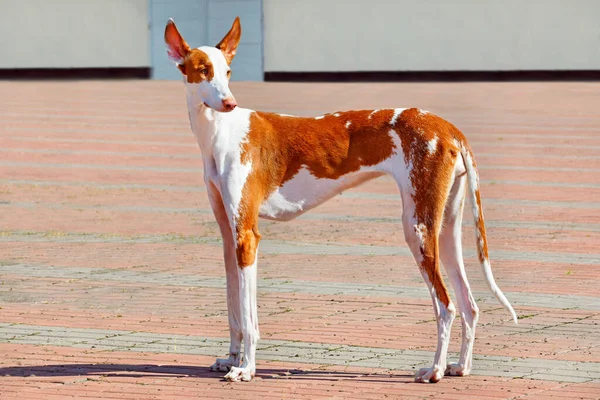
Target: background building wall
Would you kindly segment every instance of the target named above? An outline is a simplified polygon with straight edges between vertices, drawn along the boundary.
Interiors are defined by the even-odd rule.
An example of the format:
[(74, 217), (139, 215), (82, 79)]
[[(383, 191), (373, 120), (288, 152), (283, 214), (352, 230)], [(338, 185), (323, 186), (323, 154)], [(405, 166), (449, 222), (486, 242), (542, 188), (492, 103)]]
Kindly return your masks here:
[(0, 69), (150, 67), (154, 79), (181, 79), (180, 75), (166, 56), (163, 40), (164, 25), (169, 17), (174, 17), (178, 27), (191, 46), (216, 44), (229, 29), (235, 16), (240, 16), (242, 21), (242, 39), (233, 67), (233, 80), (262, 80), (264, 72), (409, 71), (600, 70), (600, 25), (596, 22), (600, 11), (600, 0), (506, 0), (502, 1), (446, 0), (413, 1), (409, 0), (334, 0), (0, 0)]
[(151, 45), (152, 75), (153, 79), (181, 79), (181, 73), (167, 57), (164, 42), (164, 27), (169, 17), (173, 18), (179, 31), (191, 47), (199, 47), (205, 45), (216, 45), (225, 35), (231, 27), (236, 16), (240, 16), (242, 28), (241, 41), (232, 65), (232, 80), (263, 80), (262, 29), (262, 0), (150, 0)]
[(91, 68), (114, 67), (150, 67), (148, 12), (148, 0), (0, 0), (0, 68), (6, 69), (29, 68)]
[(597, 20), (600, 13), (600, 0), (514, 0), (492, 1), (470, 0), (433, 0), (429, 1), (391, 0), (264, 0), (264, 52), (265, 71), (290, 72), (319, 71), (444, 71), (451, 70), (474, 71), (530, 70), (600, 70), (600, 25)]

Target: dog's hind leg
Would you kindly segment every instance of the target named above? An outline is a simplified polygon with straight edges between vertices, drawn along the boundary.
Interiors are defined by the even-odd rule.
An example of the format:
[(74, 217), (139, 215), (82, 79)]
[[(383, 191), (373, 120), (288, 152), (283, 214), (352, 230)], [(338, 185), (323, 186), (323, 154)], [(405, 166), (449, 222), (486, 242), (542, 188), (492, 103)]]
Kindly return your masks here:
[[(459, 153), (457, 148), (439, 132), (426, 142), (423, 136), (425, 131), (406, 125), (402, 131), (406, 146), (404, 158), (397, 159), (397, 163), (405, 163), (406, 168), (396, 168), (392, 170), (401, 192), (403, 204), (403, 228), (406, 241), (414, 257), (431, 295), (437, 326), (437, 347), (432, 366), (418, 371), (415, 377), (415, 382), (437, 382), (442, 378), (446, 370), (446, 360), (451, 334), (451, 326), (456, 314), (456, 309), (450, 298), (449, 293), (441, 274), (441, 263), (439, 251), (439, 239), (445, 207), (449, 196), (454, 178), (453, 174)], [(414, 134), (414, 139), (410, 141), (405, 139)]]
[(464, 376), (470, 373), (472, 366), (472, 357), (475, 334), (475, 329), (478, 319), (479, 311), (470, 289), (466, 274), (462, 255), (461, 234), (462, 218), (465, 196), (466, 182), (465, 169), (463, 163), (458, 161), (454, 170), (455, 178), (449, 195), (444, 214), (444, 222), (440, 236), (440, 256), (454, 289), (456, 295), (462, 327), (462, 343), (459, 362), (448, 365), (445, 371), (446, 375)]
[(437, 382), (443, 377), (446, 366), (446, 357), (450, 339), (451, 326), (456, 313), (455, 309), (441, 275), (438, 245), (439, 224), (435, 224), (435, 215), (429, 215), (421, 217), (416, 217), (414, 201), (411, 196), (404, 196), (403, 201), (403, 225), (405, 238), (412, 252), (430, 292), (432, 298), (434, 312), (437, 324), (438, 342), (433, 364), (431, 368), (424, 368), (418, 371), (415, 377), (415, 382)]

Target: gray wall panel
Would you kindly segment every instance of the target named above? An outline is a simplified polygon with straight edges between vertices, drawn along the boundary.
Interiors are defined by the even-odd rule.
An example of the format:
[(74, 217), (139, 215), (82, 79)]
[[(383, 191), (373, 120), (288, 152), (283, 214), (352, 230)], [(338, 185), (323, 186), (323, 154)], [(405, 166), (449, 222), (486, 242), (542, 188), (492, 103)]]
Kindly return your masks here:
[(265, 71), (428, 71), (477, 70), (486, 71), (519, 70), (600, 70), (600, 1), (596, 0), (432, 0), (424, 1), (402, 0), (264, 0)]
[(146, 0), (0, 0), (0, 68), (7, 69), (32, 68), (91, 68), (114, 67), (148, 67), (150, 63), (148, 35), (148, 4)]

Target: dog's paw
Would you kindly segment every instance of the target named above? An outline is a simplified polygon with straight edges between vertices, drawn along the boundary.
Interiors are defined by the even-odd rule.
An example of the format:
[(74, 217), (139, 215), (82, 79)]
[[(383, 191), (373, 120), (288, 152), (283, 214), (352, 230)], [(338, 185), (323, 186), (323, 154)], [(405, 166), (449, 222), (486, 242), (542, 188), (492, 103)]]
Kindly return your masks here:
[(217, 358), (214, 364), (212, 364), (209, 368), (210, 371), (221, 372), (229, 372), (232, 367), (239, 367), (240, 362), (239, 357), (230, 356), (228, 359)]
[(431, 367), (433, 368), (423, 368), (418, 371), (415, 375), (415, 382), (420, 383), (437, 383), (443, 376), (441, 369)]
[(470, 368), (467, 368), (457, 363), (451, 363), (453, 364), (448, 364), (445, 371), (445, 375), (454, 376), (465, 376), (469, 375), (470, 371)]
[(235, 367), (231, 367), (229, 373), (225, 375), (224, 379), (231, 382), (244, 381), (251, 381), (255, 374), (255, 368), (247, 367), (241, 367), (243, 368)]

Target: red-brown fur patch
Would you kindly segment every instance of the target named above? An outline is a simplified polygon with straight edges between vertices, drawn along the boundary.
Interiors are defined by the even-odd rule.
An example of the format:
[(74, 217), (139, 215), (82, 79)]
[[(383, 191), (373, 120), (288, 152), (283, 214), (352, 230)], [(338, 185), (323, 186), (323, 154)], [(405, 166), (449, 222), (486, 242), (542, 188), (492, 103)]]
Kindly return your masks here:
[[(406, 164), (413, 164), (410, 177), (414, 191), (413, 198), (415, 206), (415, 216), (418, 224), (424, 224), (427, 233), (423, 236), (424, 244), (421, 250), (423, 257), (423, 263), (420, 267), (425, 270), (441, 301), (448, 307), (450, 300), (447, 289), (441, 277), (438, 238), (441, 227), (445, 205), (453, 178), (454, 167), (460, 150), (454, 145), (454, 138), (462, 142), (463, 137), (456, 127), (438, 116), (413, 108), (406, 110), (398, 117), (395, 127), (400, 137)], [(430, 153), (428, 142), (437, 137), (437, 144), (434, 152)]]
[(177, 29), (175, 24), (171, 19), (167, 24), (165, 28), (164, 36), (164, 40), (167, 45), (167, 52), (170, 58), (174, 60), (183, 60), (186, 56), (190, 50), (190, 48)]
[[(248, 140), (242, 147), (242, 163), (252, 162), (252, 170), (246, 181), (239, 210), (238, 231), (238, 241), (248, 236), (250, 231), (258, 233), (257, 222), (258, 211), (261, 204), (275, 189), (294, 177), (304, 165), (314, 177), (336, 179), (348, 173), (357, 171), (364, 166), (370, 166), (378, 164), (393, 154), (395, 147), (390, 133), (391, 127), (389, 122), (393, 114), (393, 110), (382, 110), (372, 115), (372, 110), (340, 112), (338, 117), (329, 114), (320, 119), (283, 116), (279, 114), (256, 112), (251, 115)], [(244, 257), (245, 260), (255, 260), (253, 255)], [(245, 246), (254, 252), (256, 246)], [(246, 262), (239, 262), (241, 266), (248, 266)], [(350, 127), (345, 126), (349, 120)]]
[(488, 249), (486, 233), (481, 200), (479, 188), (475, 192), (479, 213), (477, 224), (477, 228), (479, 233), (478, 237), (480, 238), (481, 244), (477, 242), (478, 252), (478, 256), (480, 263), (483, 263), (485, 259), (488, 259)]
[(189, 51), (185, 59), (183, 64), (179, 64), (178, 67), (185, 76), (189, 83), (200, 83), (203, 81), (211, 81), (214, 76), (214, 69), (208, 55), (202, 51), (194, 48), (193, 50)]
[(233, 24), (231, 28), (228, 32), (224, 37), (215, 47), (221, 50), (228, 64), (230, 65), (236, 53), (237, 49), (241, 36), (241, 26), (239, 17), (236, 17)]
[[(482, 204), (481, 199), (480, 192), (479, 188), (473, 188), (475, 192), (476, 203), (478, 207), (478, 212), (476, 228), (479, 231), (477, 236), (481, 241), (481, 245), (478, 241), (477, 245), (478, 253), (478, 258), (481, 264), (486, 259), (488, 259), (488, 248), (487, 239), (484, 220)], [(469, 144), (464, 139), (464, 146), (469, 153), (472, 164), (475, 171), (477, 171), (477, 167), (473, 153), (473, 152)]]
[[(447, 289), (441, 277), (438, 238), (447, 197), (453, 177), (454, 166), (460, 151), (454, 144), (454, 138), (461, 143), (466, 141), (456, 127), (439, 117), (416, 109), (407, 109), (399, 115), (394, 125), (389, 125), (395, 110), (387, 109), (373, 111), (369, 110), (341, 112), (327, 115), (319, 119), (284, 116), (272, 113), (256, 112), (251, 115), (248, 139), (243, 145), (241, 159), (242, 163), (252, 162), (252, 169), (243, 189), (237, 224), (238, 252), (238, 263), (240, 267), (251, 265), (254, 261), (260, 235), (258, 231), (258, 211), (262, 203), (275, 189), (291, 179), (304, 167), (316, 178), (337, 179), (346, 174), (357, 171), (362, 167), (379, 164), (394, 153), (395, 145), (389, 130), (393, 130), (399, 136), (406, 164), (412, 164), (410, 179), (414, 189), (415, 217), (426, 229), (421, 250), (423, 257), (421, 268), (425, 270), (442, 303), (448, 306), (450, 301)], [(430, 153), (427, 143), (435, 137), (437, 141), (435, 151)]]
[[(209, 57), (206, 53), (198, 49), (190, 49), (190, 47), (181, 35), (173, 21), (169, 21), (165, 28), (164, 39), (168, 47), (167, 51), (170, 57), (175, 60), (179, 59), (182, 61), (177, 64), (178, 69), (185, 75), (188, 83), (200, 83), (205, 80), (210, 81), (214, 78), (214, 69)], [(229, 63), (231, 63), (240, 39), (241, 30), (239, 18), (236, 18), (232, 27), (228, 33), (217, 46), (222, 46), (221, 50)], [(226, 76), (230, 77), (230, 71)]]

